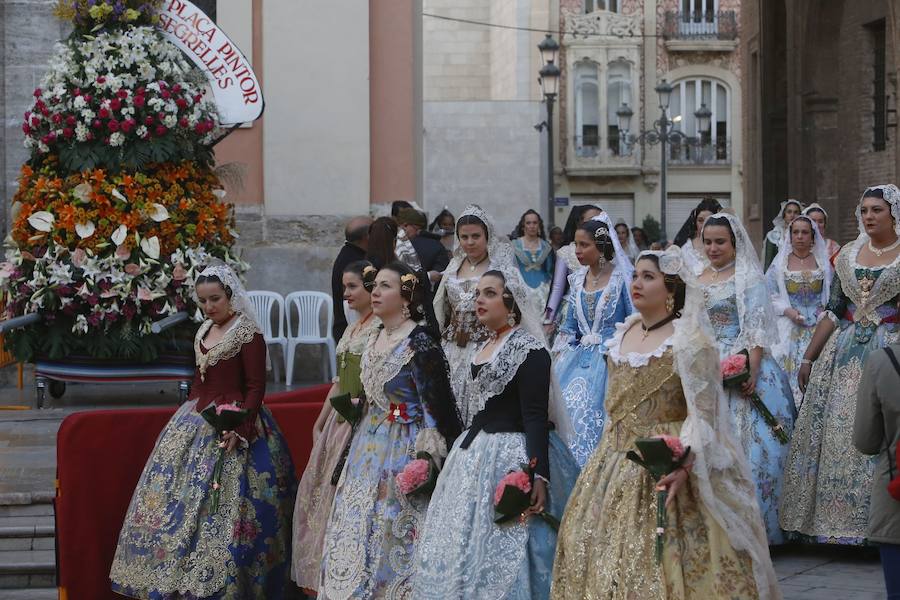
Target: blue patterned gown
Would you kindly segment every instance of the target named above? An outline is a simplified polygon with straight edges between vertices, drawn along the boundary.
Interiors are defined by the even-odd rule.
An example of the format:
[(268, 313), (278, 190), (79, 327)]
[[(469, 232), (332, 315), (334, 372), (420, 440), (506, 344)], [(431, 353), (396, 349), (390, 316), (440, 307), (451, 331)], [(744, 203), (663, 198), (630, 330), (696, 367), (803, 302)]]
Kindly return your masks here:
[[(729, 400), (733, 424), (748, 458), (757, 489), (757, 494), (770, 545), (784, 543), (783, 534), (779, 526), (778, 507), (781, 495), (783, 473), (790, 446), (779, 442), (772, 430), (752, 404), (737, 390), (728, 390)], [(704, 285), (706, 307), (719, 344), (720, 360), (743, 349), (737, 345), (742, 325), (740, 321), (734, 277), (723, 282)], [(761, 361), (755, 391), (789, 435), (793, 427), (794, 415), (793, 395), (786, 375), (766, 350)], [(747, 290), (748, 312), (763, 306), (770, 301), (765, 285), (761, 282)]]
[[(203, 323), (194, 343), (199, 365), (189, 401), (181, 406), (163, 429), (141, 475), (125, 517), (110, 574), (113, 591), (126, 596), (157, 600), (231, 600), (259, 598), (278, 600), (287, 597), (294, 585), (289, 580), (291, 524), (296, 482), (288, 447), (270, 411), (260, 403), (265, 391), (265, 342), (253, 323), (241, 316), (220, 342), (208, 350), (200, 344), (212, 322)], [(225, 455), (218, 510), (212, 513), (212, 472), (219, 453), (217, 433), (196, 410), (211, 404), (235, 403), (249, 410), (252, 418), (235, 430), (248, 441)]]
[(560, 519), (578, 474), (578, 467), (562, 440), (554, 431), (548, 431), (548, 397), (551, 363), (542, 341), (520, 328), (507, 337), (488, 362), (471, 366), (465, 389), (467, 403), (477, 407), (468, 431), (457, 439), (448, 457), (429, 505), (425, 529), (418, 552), (413, 599), (419, 600), (466, 600), (478, 598), (501, 600), (540, 600), (549, 598), (553, 561), (556, 548), (556, 534), (546, 522), (533, 516), (526, 525), (516, 520), (499, 525), (495, 523), (494, 496), (497, 485), (506, 474), (535, 458), (535, 473), (549, 479), (546, 510)]
[(530, 288), (541, 295), (541, 308), (546, 304), (550, 289), (550, 283), (554, 275), (555, 263), (555, 257), (552, 247), (546, 240), (540, 239), (539, 248), (535, 251), (525, 248), (522, 238), (516, 238), (512, 243), (518, 267), (524, 281)]
[(337, 485), (326, 535), (318, 598), (330, 600), (356, 598), (399, 600), (410, 598), (416, 551), (428, 501), (417, 497), (409, 500), (397, 489), (395, 477), (415, 456), (417, 450), (429, 451), (433, 456), (446, 455), (446, 448), (462, 432), (449, 382), (449, 369), (438, 342), (423, 327), (417, 327), (409, 336), (385, 353), (375, 350), (376, 335), (372, 336), (362, 358), (362, 379), (367, 399), (366, 408), (352, 441), (344, 470)]
[(861, 544), (866, 535), (875, 458), (861, 454), (853, 445), (852, 439), (858, 387), (865, 361), (870, 353), (900, 340), (900, 257), (886, 267), (864, 268), (855, 261), (863, 242), (858, 240), (843, 247), (837, 257), (826, 314), (837, 325), (812, 368), (810, 379), (799, 414), (786, 469), (781, 521), (783, 528), (819, 542)]
[(615, 327), (634, 311), (628, 290), (629, 283), (618, 271), (614, 271), (605, 289), (592, 292), (584, 292), (584, 279), (588, 269), (583, 267), (569, 276), (570, 291), (567, 306), (566, 318), (554, 345), (554, 350), (557, 354), (554, 366), (565, 404), (574, 428), (574, 437), (569, 447), (579, 467), (583, 467), (599, 443), (606, 419), (604, 404), (607, 374), (605, 342), (615, 334)]

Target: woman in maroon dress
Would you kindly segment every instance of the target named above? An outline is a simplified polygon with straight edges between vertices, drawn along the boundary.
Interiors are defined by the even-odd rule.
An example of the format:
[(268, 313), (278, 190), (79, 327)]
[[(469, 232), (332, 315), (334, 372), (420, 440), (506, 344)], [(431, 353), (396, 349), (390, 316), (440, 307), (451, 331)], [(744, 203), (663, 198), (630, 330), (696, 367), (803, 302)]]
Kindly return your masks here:
[[(180, 407), (160, 435), (141, 476), (126, 515), (110, 575), (113, 590), (129, 597), (154, 599), (256, 598), (281, 599), (291, 587), (289, 576), (291, 522), (296, 484), (288, 447), (271, 414), (262, 402), (265, 392), (265, 343), (243, 287), (230, 267), (219, 265), (206, 268), (195, 282), (197, 301), (207, 318), (198, 331), (195, 341), (197, 369), (189, 401)], [(219, 436), (199, 413), (209, 406), (236, 405), (249, 413), (242, 425)], [(221, 449), (225, 450), (222, 475), (214, 485), (212, 474)], [(213, 491), (218, 491), (218, 507), (213, 504)]]

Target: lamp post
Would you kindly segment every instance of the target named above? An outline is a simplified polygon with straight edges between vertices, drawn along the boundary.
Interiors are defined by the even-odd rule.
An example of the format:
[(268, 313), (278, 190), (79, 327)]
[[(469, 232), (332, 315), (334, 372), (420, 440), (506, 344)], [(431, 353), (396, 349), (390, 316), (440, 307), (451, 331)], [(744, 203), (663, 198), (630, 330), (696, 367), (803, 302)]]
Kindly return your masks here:
[(553, 105), (558, 92), (561, 71), (556, 63), (558, 58), (559, 50), (559, 43), (548, 33), (538, 46), (543, 64), (540, 70), (538, 79), (546, 104), (546, 121), (538, 125), (538, 129), (547, 128), (547, 217), (549, 229), (555, 226), (554, 185), (553, 128)]
[(667, 194), (666, 183), (668, 154), (666, 145), (685, 144), (701, 147), (710, 131), (712, 113), (705, 103), (694, 113), (697, 123), (698, 137), (691, 137), (674, 128), (675, 122), (668, 117), (668, 109), (673, 87), (664, 79), (654, 88), (659, 97), (660, 118), (653, 122), (652, 128), (633, 135), (629, 134), (631, 119), (634, 113), (625, 102), (617, 112), (618, 125), (627, 146), (632, 146), (638, 142), (652, 145), (659, 144), (661, 149), (660, 187), (661, 191), (660, 226), (662, 241), (668, 241), (666, 230), (666, 214)]

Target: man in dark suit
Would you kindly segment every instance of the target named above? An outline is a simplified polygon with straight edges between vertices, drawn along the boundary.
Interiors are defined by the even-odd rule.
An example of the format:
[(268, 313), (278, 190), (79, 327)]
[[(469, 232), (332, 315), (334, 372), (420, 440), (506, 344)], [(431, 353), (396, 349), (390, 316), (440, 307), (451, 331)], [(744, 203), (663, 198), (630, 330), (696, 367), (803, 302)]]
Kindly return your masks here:
[(332, 332), (335, 341), (340, 340), (348, 324), (344, 311), (342, 278), (344, 268), (351, 263), (365, 259), (368, 242), (368, 231), (372, 221), (371, 217), (359, 216), (351, 219), (347, 224), (345, 230), (345, 242), (334, 262), (332, 270), (331, 288), (334, 318)]
[(415, 250), (422, 268), (428, 275), (430, 280), (435, 284), (440, 281), (441, 274), (447, 267), (449, 263), (449, 258), (446, 250), (439, 240), (428, 235), (426, 231), (427, 223), (426, 216), (421, 212), (412, 208), (401, 208), (397, 216), (396, 220)]

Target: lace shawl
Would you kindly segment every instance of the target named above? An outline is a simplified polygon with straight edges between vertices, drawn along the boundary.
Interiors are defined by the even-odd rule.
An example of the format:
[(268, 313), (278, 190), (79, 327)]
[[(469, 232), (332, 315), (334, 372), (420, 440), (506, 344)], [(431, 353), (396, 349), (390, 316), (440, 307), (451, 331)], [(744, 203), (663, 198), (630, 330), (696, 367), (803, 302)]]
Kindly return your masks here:
[(205, 375), (209, 367), (215, 366), (218, 362), (228, 360), (238, 355), (243, 345), (252, 341), (254, 335), (261, 332), (252, 319), (240, 314), (237, 318), (237, 322), (228, 329), (220, 341), (204, 353), (201, 349), (201, 343), (213, 324), (212, 320), (207, 320), (200, 326), (195, 337), (194, 346), (196, 364), (200, 373), (201, 381), (205, 381)]

